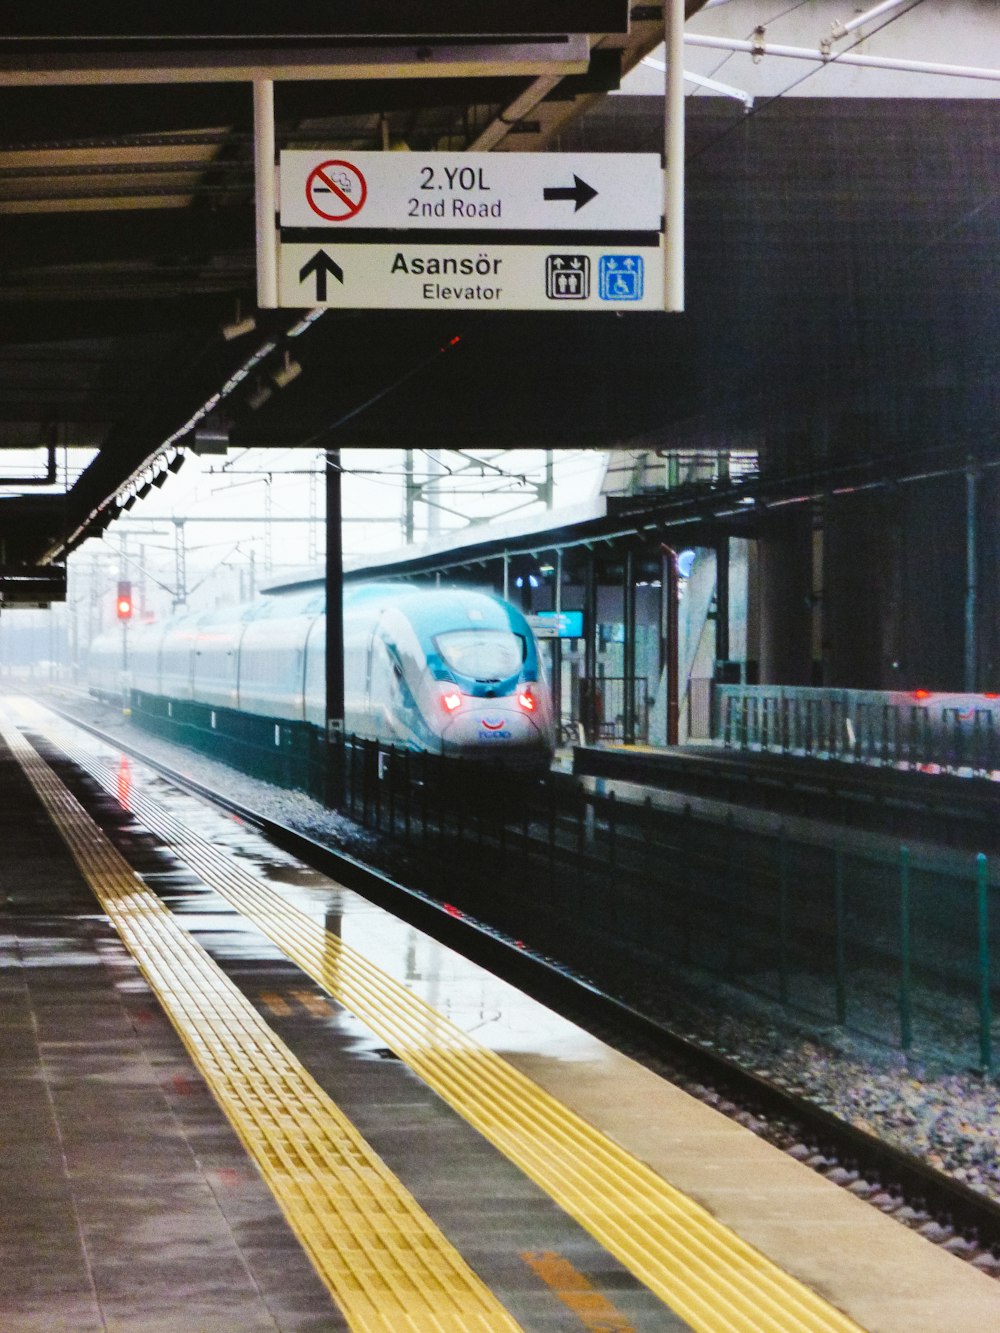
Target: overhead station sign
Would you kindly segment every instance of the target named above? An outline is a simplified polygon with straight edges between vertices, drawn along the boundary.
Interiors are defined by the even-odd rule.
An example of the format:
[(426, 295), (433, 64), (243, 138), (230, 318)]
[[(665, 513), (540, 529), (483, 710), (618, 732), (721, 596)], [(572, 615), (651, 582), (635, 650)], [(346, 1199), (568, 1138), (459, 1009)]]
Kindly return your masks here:
[(280, 156), (279, 298), (281, 306), (404, 309), (460, 307), (515, 310), (576, 309), (663, 309), (662, 214), (663, 175), (658, 154), (357, 153), (287, 151)]
[(663, 309), (663, 282), (659, 248), (627, 249), (581, 246), (567, 252), (534, 245), (522, 246), (487, 243), (474, 245), (386, 244), (337, 246), (295, 243), (281, 245), (279, 276), (282, 305), (398, 309), (461, 307), (481, 309), (540, 310), (561, 308), (608, 309)]
[(660, 233), (662, 226), (662, 170), (659, 154), (588, 153), (566, 154), (358, 152), (346, 153), (288, 150), (280, 155), (280, 214), (282, 228), (369, 229), (603, 231)]

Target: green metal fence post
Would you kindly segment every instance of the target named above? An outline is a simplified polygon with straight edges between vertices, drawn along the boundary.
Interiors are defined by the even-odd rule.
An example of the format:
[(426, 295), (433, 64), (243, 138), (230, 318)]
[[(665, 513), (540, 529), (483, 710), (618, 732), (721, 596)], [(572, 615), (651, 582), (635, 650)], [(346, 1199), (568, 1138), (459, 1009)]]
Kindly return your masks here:
[(443, 771), (443, 757), (436, 753), (433, 757), (433, 769), (436, 800), (436, 816), (438, 844), (443, 846), (446, 834), (445, 775)]
[(911, 946), (910, 897), (910, 855), (907, 847), (899, 846), (900, 927), (900, 1040), (902, 1049), (908, 1050), (912, 1044)]
[(644, 914), (648, 938), (656, 940), (659, 949), (663, 938), (662, 921), (662, 885), (659, 893), (649, 887), (657, 884), (658, 877), (656, 872), (663, 859), (657, 856), (654, 840), (654, 822), (651, 796), (647, 795), (643, 803), (641, 828), (643, 832), (642, 845), (643, 868), (642, 883), (644, 894)]
[(788, 836), (787, 829), (783, 824), (780, 829), (779, 850), (779, 914), (778, 927), (779, 949), (779, 1001), (786, 1006), (789, 1000), (788, 951), (788, 897), (789, 891)]
[(546, 780), (548, 811), (548, 868), (550, 892), (554, 885), (555, 871), (556, 823), (556, 806), (554, 785), (550, 776)]
[(430, 780), (428, 757), (425, 752), (420, 755), (419, 761), (420, 775), (420, 803), (422, 826), (422, 843), (426, 849), (428, 841), (428, 795)]
[(979, 1004), (979, 1031), (980, 1065), (984, 1072), (991, 1073), (992, 1067), (990, 959), (989, 936), (989, 905), (988, 901), (989, 883), (988, 862), (985, 854), (979, 853), (976, 859), (978, 956)]
[(692, 958), (692, 945), (693, 907), (695, 896), (694, 842), (693, 833), (693, 813), (691, 803), (685, 801), (682, 830), (682, 857), (685, 868), (682, 925), (682, 960), (686, 963), (690, 963)]
[(404, 774), (405, 796), (405, 813), (404, 818), (405, 838), (408, 845), (411, 837), (412, 797), (413, 790), (411, 768), (412, 751), (408, 748), (404, 753), (405, 770)]
[(842, 849), (838, 847), (834, 851), (834, 888), (836, 925), (835, 952), (836, 1020), (839, 1025), (846, 1024), (847, 997), (846, 992), (846, 916), (844, 892), (843, 863)]
[(529, 839), (530, 835), (530, 829), (528, 803), (526, 799), (522, 799), (521, 806), (521, 836), (522, 858), (522, 872), (526, 886), (528, 882), (528, 875), (530, 855)]
[(510, 789), (504, 765), (500, 763), (500, 799), (494, 803), (494, 811), (497, 821), (497, 838), (500, 863), (505, 876), (507, 867), (507, 805)]
[(727, 855), (726, 872), (727, 880), (724, 891), (726, 922), (727, 969), (731, 980), (737, 971), (736, 906), (739, 897), (737, 884), (740, 862), (735, 819), (730, 809), (726, 814), (725, 821), (727, 833)]
[(607, 868), (610, 887), (614, 890), (616, 878), (616, 794), (613, 790), (607, 795), (606, 812), (608, 837), (607, 842)]
[(456, 815), (456, 837), (460, 844), (464, 842), (466, 831), (467, 804), (466, 799), (466, 784), (464, 776), (464, 760), (460, 754), (454, 761), (455, 782), (452, 792)]

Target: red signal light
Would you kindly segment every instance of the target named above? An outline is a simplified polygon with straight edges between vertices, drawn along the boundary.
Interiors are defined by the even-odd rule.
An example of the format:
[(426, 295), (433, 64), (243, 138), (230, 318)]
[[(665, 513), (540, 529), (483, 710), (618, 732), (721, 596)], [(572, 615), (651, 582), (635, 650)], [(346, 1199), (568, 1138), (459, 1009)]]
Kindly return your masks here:
[(119, 581), (116, 603), (116, 613), (119, 620), (126, 621), (131, 619), (133, 613), (132, 590), (130, 581)]

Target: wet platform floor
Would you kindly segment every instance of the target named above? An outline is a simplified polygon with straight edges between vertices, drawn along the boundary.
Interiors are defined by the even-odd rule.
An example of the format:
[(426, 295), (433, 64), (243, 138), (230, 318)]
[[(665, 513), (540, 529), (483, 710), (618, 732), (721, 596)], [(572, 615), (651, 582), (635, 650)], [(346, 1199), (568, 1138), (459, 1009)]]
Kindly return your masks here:
[[(559, 1018), (350, 892), (299, 865), (229, 818), (183, 795), (116, 753), (95, 748), (103, 792), (30, 724), (25, 728), (63, 781), (88, 801), (145, 882), (333, 1098), (523, 1329), (580, 1331), (845, 1327), (836, 1305), (873, 1330), (976, 1331), (1000, 1324), (1000, 1289)], [(7, 749), (1, 745), (0, 866), (0, 1209), (0, 1326), (5, 1330), (339, 1330), (348, 1324), (124, 944), (107, 920)], [(386, 1043), (190, 870), (127, 809), (141, 790), (166, 803), (232, 864), (248, 868), (336, 940), (376, 958), (389, 977), (586, 1117), (823, 1296), (810, 1322), (766, 1300), (760, 1311), (726, 1311), (726, 1295), (702, 1317), (683, 1320), (428, 1086)], [(717, 1271), (723, 1292), (732, 1274)]]
[[(0, 1271), (0, 1326), (9, 1331), (182, 1330), (335, 1330), (349, 1327), (146, 982), (47, 821), (8, 751), (0, 748), (0, 781), (6, 797), (0, 819), (4, 850), (0, 887), (0, 1119), (3, 1134), (0, 1204), (5, 1220)], [(524, 1329), (575, 1331), (588, 1326), (551, 1284), (558, 1263), (615, 1330), (687, 1328), (538, 1188), (448, 1108), (362, 1024), (322, 992), (261, 935), (109, 802), (103, 818), (144, 878), (310, 1070)], [(328, 928), (341, 916), (340, 889), (326, 889), (322, 910)], [(87, 785), (53, 758), (78, 791)], [(351, 910), (377, 912), (350, 894)], [(216, 838), (218, 814), (204, 812)]]

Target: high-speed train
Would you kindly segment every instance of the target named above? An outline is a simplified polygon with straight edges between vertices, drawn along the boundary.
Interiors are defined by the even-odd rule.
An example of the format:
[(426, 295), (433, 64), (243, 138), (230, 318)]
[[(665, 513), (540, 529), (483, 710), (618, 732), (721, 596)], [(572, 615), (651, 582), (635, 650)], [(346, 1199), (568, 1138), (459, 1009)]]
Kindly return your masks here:
[[(501, 760), (505, 769), (540, 773), (549, 766), (555, 749), (551, 698), (531, 628), (519, 609), (479, 590), (371, 583), (344, 588), (345, 733), (409, 749), (462, 758)], [(164, 699), (190, 713), (191, 705), (214, 712), (221, 709), (325, 729), (325, 590), (312, 589), (267, 595), (245, 606), (180, 616), (161, 623), (129, 626), (125, 679), (121, 631), (95, 638), (90, 653), (90, 689), (94, 694), (125, 693), (135, 710)]]

